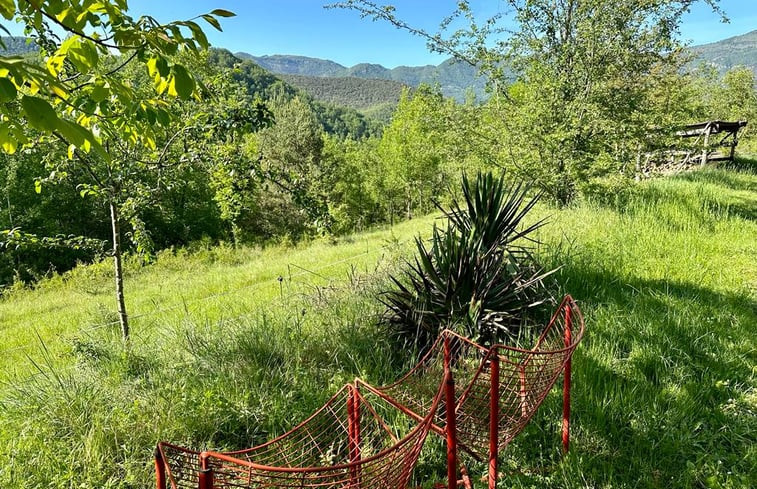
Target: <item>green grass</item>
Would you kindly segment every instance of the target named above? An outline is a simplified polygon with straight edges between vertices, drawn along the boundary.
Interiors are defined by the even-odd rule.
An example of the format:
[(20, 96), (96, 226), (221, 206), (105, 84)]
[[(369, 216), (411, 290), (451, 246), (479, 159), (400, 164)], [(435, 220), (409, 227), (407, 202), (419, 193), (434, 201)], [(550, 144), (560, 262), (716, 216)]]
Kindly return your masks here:
[[(415, 233), (430, 231), (432, 216), (354, 237), (265, 250), (216, 248), (162, 254), (154, 266), (127, 268), (127, 291), (135, 335), (129, 353), (122, 351), (116, 325), (96, 326), (114, 320), (108, 263), (83, 268), (42, 283), (35, 291), (19, 291), (0, 301), (0, 351), (30, 345), (29, 349), (3, 352), (0, 394), (0, 487), (151, 487), (151, 451), (158, 439), (217, 449), (245, 447), (278, 434), (313, 410), (344, 382), (358, 374), (377, 383), (399, 375), (407, 361), (387, 343), (376, 324), (382, 308), (375, 297)], [(558, 274), (560, 293), (570, 292), (586, 315), (587, 333), (574, 358), (573, 425), (572, 451), (566, 458), (559, 455), (560, 396), (556, 389), (523, 434), (509, 446), (503, 457), (503, 487), (705, 487), (722, 488), (751, 487), (757, 474), (757, 163), (747, 159), (732, 169), (709, 169), (642, 184), (617, 197), (618, 206), (583, 203), (561, 210), (538, 207), (534, 217), (550, 215), (550, 224), (541, 229), (540, 257), (549, 265), (565, 264)], [(444, 472), (438, 441), (431, 439), (419, 470), (421, 480)], [(475, 480), (485, 467), (470, 463)]]
[[(239, 317), (270, 306), (274, 300), (307, 292), (346, 279), (349, 273), (362, 274), (380, 268), (410, 246), (415, 230), (429, 228), (431, 220), (427, 218), (359, 235), (318, 241), (300, 245), (234, 249), (227, 247), (184, 249), (159, 253), (157, 263), (147, 267), (140, 267), (135, 260), (128, 262), (125, 272), (126, 305), (131, 317), (131, 325), (139, 343), (139, 336), (158, 329), (168, 323), (176, 323), (188, 318), (214, 323)], [(5, 370), (0, 375), (0, 380), (24, 375), (34, 370), (33, 364), (24, 360), (29, 354), (35, 359), (40, 350), (39, 336), (46, 341), (46, 347), (58, 354), (64, 352), (71, 337), (106, 328), (114, 331), (118, 328), (114, 298), (111, 260), (91, 266), (77, 268), (65, 274), (43, 282), (34, 290), (19, 290), (0, 300), (0, 331)]]

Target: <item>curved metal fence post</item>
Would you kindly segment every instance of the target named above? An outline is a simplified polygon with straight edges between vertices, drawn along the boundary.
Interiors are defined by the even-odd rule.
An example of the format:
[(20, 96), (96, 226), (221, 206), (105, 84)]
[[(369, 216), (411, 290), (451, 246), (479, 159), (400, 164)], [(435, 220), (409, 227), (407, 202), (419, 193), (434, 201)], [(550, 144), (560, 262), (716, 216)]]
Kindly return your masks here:
[(489, 431), (489, 455), (488, 478), (488, 485), (489, 489), (495, 489), (496, 485), (497, 475), (498, 441), (499, 419), (499, 393), (500, 389), (499, 356), (495, 348), (491, 350), (493, 354), (490, 359), (490, 396)]
[(206, 453), (202, 453), (200, 456), (201, 469), (199, 473), (198, 480), (198, 489), (213, 489), (214, 485), (214, 476), (213, 469), (208, 466), (208, 458)]
[[(347, 404), (348, 416), (348, 442), (350, 458), (351, 463), (359, 462), (361, 457), (360, 446), (361, 431), (360, 424), (360, 401), (357, 386), (352, 384), (349, 389)], [(359, 469), (356, 465), (350, 468), (350, 481), (351, 487), (360, 487), (360, 482)]]
[(165, 463), (159, 448), (157, 446), (154, 453), (155, 468), (156, 474), (156, 489), (166, 489), (166, 470)]
[(456, 489), (457, 485), (457, 443), (456, 420), (456, 414), (455, 385), (451, 367), (451, 348), (449, 335), (444, 337), (444, 363), (445, 385), (445, 401), (447, 454), (447, 463), (448, 489)]
[[(567, 453), (569, 449), (570, 435), (570, 409), (571, 397), (570, 393), (571, 387), (571, 357), (568, 357), (564, 371), (563, 396), (563, 410), (562, 433), (562, 437), (563, 453)], [(569, 347), (572, 341), (572, 319), (571, 314), (572, 300), (568, 300), (565, 306), (565, 346)]]

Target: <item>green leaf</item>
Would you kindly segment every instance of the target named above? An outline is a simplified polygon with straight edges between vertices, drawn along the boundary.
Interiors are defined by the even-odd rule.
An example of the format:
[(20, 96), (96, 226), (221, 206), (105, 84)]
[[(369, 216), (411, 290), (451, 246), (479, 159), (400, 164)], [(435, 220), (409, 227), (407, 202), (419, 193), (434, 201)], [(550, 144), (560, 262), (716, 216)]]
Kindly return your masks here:
[(146, 63), (148, 70), (149, 75), (154, 78), (158, 81), (158, 78), (164, 78), (168, 76), (170, 72), (170, 69), (167, 62), (165, 58), (161, 57), (151, 57)]
[(214, 17), (210, 15), (206, 14), (205, 14), (201, 16), (201, 17), (212, 26), (219, 31), (222, 31), (222, 29), (219, 21)]
[(157, 120), (160, 124), (164, 126), (168, 126), (170, 124), (171, 120), (170, 114), (165, 110), (161, 108), (157, 108), (159, 109), (156, 109), (156, 116)]
[(156, 67), (157, 59), (158, 58), (152, 57), (145, 62), (145, 66), (146, 66), (148, 70), (148, 74), (151, 76), (155, 76), (157, 69)]
[(77, 37), (73, 37), (74, 41), (69, 46), (67, 52), (69, 60), (83, 73), (87, 73), (98, 64), (99, 57), (94, 44), (90, 41)]
[(14, 84), (7, 78), (0, 78), (0, 103), (10, 102), (16, 99), (17, 95), (17, 90)]
[(193, 22), (186, 22), (186, 26), (190, 29), (194, 38), (200, 46), (201, 48), (206, 49), (210, 46), (206, 36), (202, 30), (199, 25)]
[(39, 179), (35, 179), (35, 192), (38, 194), (40, 194), (42, 190), (42, 184), (40, 180)]
[(90, 95), (93, 100), (98, 103), (104, 100), (109, 97), (110, 93), (109, 89), (102, 84), (95, 84), (91, 90)]
[(9, 20), (13, 19), (15, 12), (15, 2), (12, 0), (0, 0), (0, 13), (5, 19)]
[(89, 129), (71, 121), (63, 119), (59, 119), (55, 129), (70, 143), (87, 152), (93, 151), (108, 162), (109, 156), (102, 146)]
[(232, 17), (236, 16), (236, 14), (230, 11), (222, 9), (216, 9), (209, 13), (213, 15), (220, 17)]
[(55, 111), (48, 102), (40, 98), (32, 96), (24, 95), (21, 100), (21, 105), (27, 120), (32, 127), (41, 131), (50, 132), (54, 131), (57, 127), (59, 119)]
[(183, 99), (189, 99), (194, 91), (195, 85), (194, 79), (189, 74), (186, 69), (181, 65), (176, 64), (172, 67), (173, 75), (174, 75), (169, 88), (169, 93), (174, 93)]
[(69, 143), (78, 147), (82, 147), (87, 139), (86, 134), (81, 133), (81, 126), (64, 119), (59, 119), (57, 126), (57, 130)]
[(14, 154), (16, 150), (18, 145), (18, 141), (10, 135), (8, 126), (5, 123), (0, 126), (0, 144), (4, 152), (8, 154)]

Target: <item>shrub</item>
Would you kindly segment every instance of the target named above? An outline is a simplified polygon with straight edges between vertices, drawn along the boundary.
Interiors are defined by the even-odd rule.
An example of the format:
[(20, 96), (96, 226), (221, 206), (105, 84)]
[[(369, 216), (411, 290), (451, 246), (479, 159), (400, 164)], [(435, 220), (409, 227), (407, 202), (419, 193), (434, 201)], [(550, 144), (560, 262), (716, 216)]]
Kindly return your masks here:
[(495, 179), (491, 173), (479, 173), (473, 183), (465, 174), (462, 179), (462, 201), (453, 198), (449, 211), (440, 208), (448, 221), (445, 229), (434, 228), (429, 246), (420, 238), (415, 239), (417, 255), (413, 261), (408, 261), (399, 275), (390, 277), (395, 289), (383, 293), (382, 301), (387, 307), (385, 321), (395, 339), (414, 345), (422, 351), (428, 348), (442, 329), (449, 328), (485, 344), (513, 340), (521, 333), (529, 315), (543, 304), (552, 300), (543, 280), (555, 270), (545, 272), (537, 263), (531, 251), (534, 244), (533, 232), (544, 224), (544, 220), (523, 226), (523, 219), (539, 200), (541, 193), (529, 198), (530, 186), (523, 183), (506, 184), (504, 175)]

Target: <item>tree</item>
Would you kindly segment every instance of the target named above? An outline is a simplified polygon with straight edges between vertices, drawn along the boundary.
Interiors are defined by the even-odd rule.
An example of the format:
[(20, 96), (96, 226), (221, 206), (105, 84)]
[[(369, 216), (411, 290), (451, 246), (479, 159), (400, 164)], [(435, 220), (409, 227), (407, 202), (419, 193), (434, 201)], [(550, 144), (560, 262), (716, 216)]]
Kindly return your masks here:
[(385, 129), (377, 148), (377, 153), (381, 164), (384, 183), (384, 199), (388, 205), (388, 213), (391, 218), (403, 213), (408, 220), (416, 209), (427, 212), (433, 208), (432, 200), (443, 188), (444, 176), (441, 172), (442, 168), (442, 152), (440, 148), (438, 118), (444, 102), (440, 93), (427, 86), (421, 86), (411, 95), (409, 91), (404, 90), (391, 122)]
[(757, 83), (755, 79), (755, 74), (749, 67), (737, 66), (728, 71), (724, 76), (722, 82), (716, 91), (714, 98), (714, 106), (713, 111), (721, 118), (729, 120), (743, 120), (749, 123), (744, 129), (740, 137), (742, 144), (746, 143), (748, 148), (753, 149), (757, 147), (757, 141), (754, 136), (757, 132), (754, 127), (757, 122)]
[(324, 167), (323, 152), (323, 129), (317, 119), (316, 115), (306, 101), (297, 96), (287, 101), (273, 101), (271, 105), (276, 124), (260, 131), (258, 135), (258, 147), (263, 173), (268, 184), (279, 190), (270, 192), (259, 205), (271, 205), (269, 209), (272, 218), (281, 213), (279, 225), (295, 234), (301, 232), (308, 226), (314, 227), (317, 231), (327, 231), (331, 226), (326, 199), (328, 189), (326, 184), (330, 170)]
[(328, 199), (328, 211), (333, 221), (331, 231), (338, 234), (363, 229), (369, 225), (382, 220), (386, 217), (381, 211), (379, 201), (385, 201), (385, 194), (378, 189), (383, 176), (376, 150), (378, 140), (374, 138), (358, 141), (325, 135), (323, 153), (324, 167), (329, 169), (326, 184)]
[[(62, 272), (68, 270), (78, 261), (90, 261), (102, 251), (106, 242), (99, 238), (107, 235), (107, 214), (102, 206), (81, 198), (75, 185), (62, 185), (55, 193), (47, 192), (38, 195), (32, 191), (35, 179), (45, 172), (46, 161), (66, 158), (66, 150), (56, 145), (37, 145), (17, 151), (14, 155), (0, 154), (0, 231), (0, 245), (0, 289), (15, 282), (22, 284), (30, 283), (53, 271)], [(89, 242), (99, 242), (98, 246), (90, 249), (66, 247), (65, 242), (70, 238), (88, 236), (95, 238)]]
[[(106, 0), (99, 2), (2, 0), (0, 4), (0, 16), (23, 23), (26, 32), (40, 47), (44, 65), (16, 56), (0, 56), (0, 143), (6, 152), (12, 154), (21, 146), (57, 142), (67, 148), (67, 159), (51, 165), (48, 177), (38, 181), (37, 191), (45, 181), (81, 177), (77, 183), (82, 194), (99, 198), (108, 203), (112, 230), (114, 269), (119, 318), (124, 339), (128, 339), (129, 329), (124, 297), (121, 257), (121, 222), (123, 213), (132, 220), (134, 240), (147, 240), (147, 232), (139, 223), (137, 210), (147, 189), (130, 185), (130, 177), (140, 172), (162, 167), (167, 150), (176, 139), (167, 132), (179, 114), (171, 98), (188, 99), (199, 96), (202, 88), (190, 71), (177, 60), (177, 55), (188, 52), (195, 53), (208, 47), (207, 37), (194, 19), (163, 24), (148, 15), (135, 19), (127, 14), (127, 0)], [(152, 82), (142, 85), (122, 75), (127, 66), (139, 67)], [(231, 12), (218, 9), (199, 17), (220, 30), (219, 17), (233, 16)], [(61, 39), (54, 30), (62, 30), (67, 37)]]
[[(696, 3), (705, 3), (718, 13), (717, 0), (526, 0), (505, 0), (516, 29), (506, 30), (503, 13), (483, 20), (476, 19), (469, 1), (459, 1), (457, 10), (442, 22), (440, 31), (434, 34), (412, 27), (397, 17), (392, 6), (382, 6), (367, 0), (350, 0), (333, 5), (356, 10), (363, 16), (387, 21), (427, 39), (431, 49), (449, 54), (480, 68), (488, 77), (495, 101), (501, 104), (501, 119), (506, 121), (509, 143), (514, 149), (506, 166), (537, 184), (558, 203), (565, 204), (575, 196), (581, 184), (594, 177), (621, 170), (634, 155), (652, 117), (640, 109), (651, 86), (650, 73), (659, 66), (679, 67), (683, 63), (679, 53), (678, 27), (683, 15)], [(451, 32), (461, 21), (467, 25)]]

